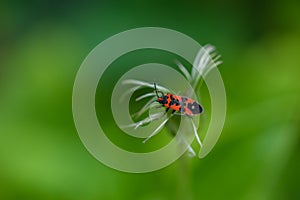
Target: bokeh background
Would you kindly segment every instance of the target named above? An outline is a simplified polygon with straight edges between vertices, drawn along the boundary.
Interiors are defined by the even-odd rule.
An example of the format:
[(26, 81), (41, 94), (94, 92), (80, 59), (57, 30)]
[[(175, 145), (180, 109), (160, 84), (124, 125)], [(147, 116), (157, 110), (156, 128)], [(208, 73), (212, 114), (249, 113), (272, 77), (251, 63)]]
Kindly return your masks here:
[[(123, 199), (157, 200), (174, 199), (243, 199), (247, 200), (284, 199), (300, 199), (300, 119), (299, 115), (300, 69), (300, 1), (294, 0), (278, 1), (240, 1), (236, 0), (224, 1), (160, 1), (156, 0), (136, 1), (107, 1), (89, 2), (47, 1), (1, 1), (0, 6), (0, 150), (0, 199), (64, 199), (68, 200)], [(209, 43), (215, 45), (222, 56), (223, 63), (219, 68), (222, 74), (226, 88), (228, 100), (227, 118), (224, 130), (216, 146), (206, 158), (201, 160), (184, 156), (173, 164), (159, 171), (146, 174), (127, 174), (106, 167), (91, 156), (80, 141), (73, 122), (72, 113), (72, 89), (77, 70), (85, 57), (98, 43), (115, 34), (125, 30), (145, 26), (153, 26), (169, 28), (179, 31), (193, 38), (203, 45)], [(128, 65), (135, 59), (149, 61), (146, 56), (142, 57), (131, 56), (123, 61)], [(100, 123), (113, 127), (113, 122), (105, 120)], [(125, 68), (120, 67), (113, 73), (122, 74)], [(115, 66), (122, 66), (122, 60), (118, 62)], [(118, 137), (111, 136), (117, 143)], [(152, 57), (162, 55), (153, 53)], [(109, 89), (105, 95), (109, 97)]]

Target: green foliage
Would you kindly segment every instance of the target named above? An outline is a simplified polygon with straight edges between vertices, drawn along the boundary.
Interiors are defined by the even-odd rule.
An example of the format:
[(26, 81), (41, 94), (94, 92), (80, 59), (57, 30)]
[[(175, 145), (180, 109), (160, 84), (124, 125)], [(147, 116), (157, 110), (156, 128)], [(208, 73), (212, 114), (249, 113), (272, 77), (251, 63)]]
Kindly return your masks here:
[[(0, 199), (123, 199), (159, 200), (174, 199), (300, 199), (299, 187), (300, 183), (299, 113), (300, 87), (299, 81), (300, 67), (300, 21), (299, 2), (290, 0), (270, 3), (250, 1), (246, 4), (238, 1), (201, 3), (196, 1), (189, 2), (177, 1), (168, 2), (138, 1), (120, 3), (107, 1), (96, 4), (88, 4), (42, 1), (29, 4), (20, 2), (3, 2), (0, 8), (1, 23), (0, 90)], [(210, 43), (216, 46), (218, 51), (222, 56), (223, 63), (219, 68), (223, 76), (228, 100), (228, 113), (224, 130), (215, 148), (206, 158), (201, 160), (184, 156), (170, 166), (156, 172), (145, 174), (128, 174), (116, 171), (101, 164), (91, 156), (80, 141), (73, 123), (71, 105), (73, 81), (80, 64), (91, 49), (108, 37), (122, 31), (140, 26), (160, 26), (180, 31), (194, 38), (202, 44)], [(118, 144), (132, 150), (130, 137), (117, 135), (118, 131), (111, 119), (111, 114), (107, 111), (107, 118), (100, 122), (114, 130), (110, 138)], [(125, 62), (116, 61), (104, 79), (113, 81), (124, 72), (120, 66), (125, 63), (132, 67), (132, 61), (124, 56)], [(172, 56), (159, 57), (160, 53), (153, 52), (153, 58), (174, 66), (173, 60), (165, 59)], [(98, 86), (108, 98), (112, 86)], [(148, 62), (153, 59), (139, 56), (133, 63)], [(103, 98), (103, 105), (109, 108), (110, 102)], [(167, 136), (162, 136), (163, 141), (168, 141)], [(143, 144), (137, 144), (134, 148), (140, 148)]]

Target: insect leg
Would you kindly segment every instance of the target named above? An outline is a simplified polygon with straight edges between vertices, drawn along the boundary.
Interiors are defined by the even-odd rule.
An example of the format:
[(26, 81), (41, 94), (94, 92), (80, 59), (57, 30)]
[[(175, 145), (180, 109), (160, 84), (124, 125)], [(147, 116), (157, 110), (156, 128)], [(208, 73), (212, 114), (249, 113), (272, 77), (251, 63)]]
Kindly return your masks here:
[(188, 115), (178, 112), (175, 111), (177, 110), (173, 110), (172, 113), (174, 115), (184, 116), (188, 116)]
[(169, 110), (169, 108), (166, 108), (165, 112), (166, 114)]
[(164, 95), (164, 93), (162, 91), (158, 90), (157, 89), (155, 81), (154, 83), (154, 88), (157, 98), (159, 98), (158, 92), (159, 94), (160, 92), (163, 97)]

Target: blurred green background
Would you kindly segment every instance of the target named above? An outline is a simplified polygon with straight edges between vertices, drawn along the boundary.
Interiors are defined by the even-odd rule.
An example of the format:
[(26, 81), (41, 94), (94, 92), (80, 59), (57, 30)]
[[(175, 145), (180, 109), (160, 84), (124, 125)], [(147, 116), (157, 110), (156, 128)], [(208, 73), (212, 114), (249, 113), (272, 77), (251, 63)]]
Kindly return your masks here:
[[(178, 199), (300, 199), (300, 119), (299, 115), (300, 69), (300, 1), (295, 0), (279, 1), (237, 1), (168, 1), (148, 0), (146, 1), (100, 1), (96, 2), (40, 1), (1, 1), (0, 6), (0, 37), (1, 43), (0, 52), (0, 199), (84, 199), (88, 200), (101, 199), (130, 199), (153, 200)], [(179, 31), (193, 38), (203, 45), (209, 43), (215, 45), (222, 56), (223, 63), (219, 68), (223, 76), (228, 98), (228, 108), (226, 124), (219, 141), (211, 153), (204, 159), (191, 158), (184, 156), (176, 162), (162, 170), (146, 174), (129, 174), (116, 171), (105, 166), (91, 156), (81, 142), (74, 126), (71, 107), (73, 82), (82, 61), (98, 43), (113, 35), (125, 30), (145, 26), (153, 26), (169, 28)], [(110, 125), (108, 120), (103, 122)]]

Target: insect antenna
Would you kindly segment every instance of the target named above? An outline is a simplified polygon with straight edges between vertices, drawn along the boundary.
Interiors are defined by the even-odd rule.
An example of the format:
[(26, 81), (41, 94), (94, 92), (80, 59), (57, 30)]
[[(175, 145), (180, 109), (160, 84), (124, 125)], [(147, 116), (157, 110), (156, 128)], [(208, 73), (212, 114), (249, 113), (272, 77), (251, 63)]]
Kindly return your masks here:
[(156, 94), (157, 98), (158, 96), (159, 98), (156, 86), (156, 83), (154, 81), (154, 87)]
[(159, 98), (158, 92), (162, 94), (163, 97), (164, 95), (165, 94), (161, 91), (158, 91), (156, 85), (155, 81), (154, 83), (154, 87), (156, 94), (157, 97)]

